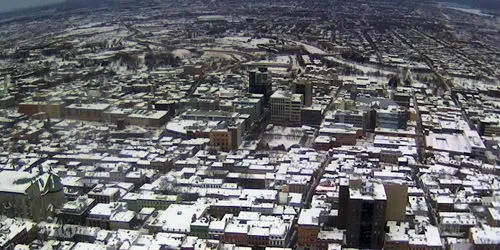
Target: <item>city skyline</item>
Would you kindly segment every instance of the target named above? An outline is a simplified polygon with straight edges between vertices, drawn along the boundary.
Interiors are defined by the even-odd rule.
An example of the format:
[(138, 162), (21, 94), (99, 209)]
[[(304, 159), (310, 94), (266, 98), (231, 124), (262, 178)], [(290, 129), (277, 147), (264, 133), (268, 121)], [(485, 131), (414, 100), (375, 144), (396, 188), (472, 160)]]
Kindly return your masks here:
[(0, 249), (107, 250), (169, 249), (246, 250), (335, 250), (368, 249), (407, 250), (477, 250), (500, 249), (500, 16), (494, 11), (428, 1), (302, 0), (245, 0), (91, 1), (5, 14), (0, 26)]

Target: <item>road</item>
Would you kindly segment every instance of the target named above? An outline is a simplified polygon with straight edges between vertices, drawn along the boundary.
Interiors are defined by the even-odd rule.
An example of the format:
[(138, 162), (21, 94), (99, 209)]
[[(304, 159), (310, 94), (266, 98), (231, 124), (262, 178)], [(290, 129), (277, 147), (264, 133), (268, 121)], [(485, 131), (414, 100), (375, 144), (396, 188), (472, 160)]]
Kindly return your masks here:
[(312, 200), (312, 197), (315, 193), (316, 187), (318, 186), (321, 179), (325, 172), (325, 169), (331, 161), (331, 158), (328, 154), (327, 156), (324, 162), (323, 162), (318, 170), (313, 176), (312, 178), (312, 182), (308, 191), (306, 195), (303, 199), (303, 208), (309, 208), (311, 204)]

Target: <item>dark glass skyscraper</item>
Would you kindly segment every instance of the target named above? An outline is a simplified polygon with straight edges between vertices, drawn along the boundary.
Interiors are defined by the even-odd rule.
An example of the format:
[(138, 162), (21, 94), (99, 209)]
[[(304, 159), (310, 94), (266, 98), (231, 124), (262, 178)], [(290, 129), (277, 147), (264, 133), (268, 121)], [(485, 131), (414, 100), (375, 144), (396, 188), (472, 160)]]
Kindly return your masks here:
[[(383, 185), (379, 183), (363, 183), (359, 182), (351, 185), (346, 189), (347, 185), (342, 185), (339, 200), (344, 203), (339, 204), (339, 218), (346, 218), (345, 224), (346, 228), (346, 243), (348, 247), (359, 248), (382, 249), (384, 242), (385, 226), (386, 222), (385, 213), (387, 199)], [(347, 201), (347, 207), (345, 203)]]
[(262, 67), (257, 70), (251, 71), (249, 73), (249, 90), (247, 90), (251, 93), (258, 94), (263, 94), (264, 96), (264, 105), (268, 105), (269, 99), (272, 93), (272, 88), (270, 72), (264, 67)]

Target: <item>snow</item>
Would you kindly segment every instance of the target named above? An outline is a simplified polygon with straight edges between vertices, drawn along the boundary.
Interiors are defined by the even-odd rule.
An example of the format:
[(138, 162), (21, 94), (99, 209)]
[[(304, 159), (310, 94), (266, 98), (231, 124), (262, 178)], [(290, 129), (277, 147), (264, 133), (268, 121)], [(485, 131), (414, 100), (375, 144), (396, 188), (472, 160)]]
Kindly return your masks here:
[(160, 216), (157, 218), (160, 223), (161, 221), (162, 228), (164, 231), (171, 232), (175, 232), (190, 233), (190, 227), (193, 217), (199, 218), (203, 214), (207, 207), (207, 205), (199, 204), (190, 205), (176, 204), (172, 204), (165, 211), (161, 212)]
[(461, 134), (439, 134), (431, 133), (425, 137), (426, 145), (432, 149), (437, 150), (451, 152), (466, 153), (470, 153), (471, 149), (466, 137)]
[(89, 243), (82, 242), (78, 242), (74, 247), (73, 250), (86, 250), (90, 249), (97, 250), (106, 250), (108, 249), (106, 245), (101, 245)]
[(0, 246), (5, 246), (6, 243), (10, 241), (15, 239), (18, 235), (22, 234), (22, 230), (26, 230), (26, 232), (30, 231), (36, 224), (32, 222), (24, 220), (18, 220), (1, 216), (0, 219), (1, 223), (0, 224)]
[(225, 232), (228, 233), (243, 234), (247, 234), (249, 229), (249, 226), (245, 224), (237, 224), (231, 223), (233, 224), (228, 224), (225, 229)]
[(135, 212), (131, 211), (122, 211), (115, 213), (110, 219), (111, 221), (124, 222), (128, 222), (132, 221), (135, 216)]
[(120, 27), (118, 26), (106, 26), (102, 27), (86, 27), (78, 29), (74, 29), (68, 30), (62, 34), (58, 36), (55, 37), (57, 38), (64, 38), (77, 35), (95, 35), (99, 33), (101, 33), (112, 32), (120, 29)]
[(266, 44), (270, 43), (270, 39), (266, 38), (256, 38), (246, 37), (235, 36), (231, 37), (225, 37), (217, 41), (225, 45), (239, 46), (251, 49), (256, 49), (258, 48), (257, 44)]
[(319, 216), (322, 210), (323, 209), (317, 208), (313, 208), (309, 209), (303, 209), (301, 212), (299, 216), (298, 223), (300, 225), (312, 225), (319, 226)]
[(477, 228), (475, 227), (470, 229), (471, 237), (472, 238), (474, 243), (477, 244), (500, 244), (500, 227), (490, 227), (486, 225), (483, 225), (483, 228)]
[(0, 191), (4, 192), (21, 193), (25, 193), (32, 184), (32, 180), (38, 175), (34, 173), (25, 172), (11, 171), (2, 171), (0, 174)]
[(192, 56), (192, 54), (189, 50), (183, 49), (175, 49), (177, 50), (173, 50), (172, 53), (175, 56), (181, 58), (188, 58)]
[(256, 212), (245, 211), (241, 211), (237, 218), (239, 220), (248, 221), (255, 220), (259, 220), (260, 216), (260, 213)]
[(308, 53), (312, 54), (316, 54), (323, 55), (327, 54), (327, 52), (321, 49), (314, 46), (310, 45), (300, 42), (295, 42), (298, 44), (302, 46)]
[(258, 227), (253, 227), (249, 229), (248, 235), (257, 236), (269, 236), (270, 232), (270, 228), (260, 227), (256, 226)]
[(447, 8), (460, 11), (463, 12), (480, 16), (487, 17), (493, 17), (493, 15), (487, 14), (482, 12), (481, 10), (477, 9), (464, 8), (454, 7), (447, 7)]
[(389, 71), (385, 69), (381, 69), (364, 64), (360, 64), (352, 62), (342, 59), (332, 56), (329, 56), (325, 58), (327, 59), (334, 62), (353, 67), (358, 70), (362, 71), (364, 73), (375, 73), (379, 72), (384, 75), (391, 75), (395, 73), (395, 71)]
[(428, 225), (425, 229), (425, 235), (427, 239), (427, 246), (431, 247), (434, 246), (442, 246), (442, 243), (440, 237), (439, 231), (437, 227), (430, 225)]

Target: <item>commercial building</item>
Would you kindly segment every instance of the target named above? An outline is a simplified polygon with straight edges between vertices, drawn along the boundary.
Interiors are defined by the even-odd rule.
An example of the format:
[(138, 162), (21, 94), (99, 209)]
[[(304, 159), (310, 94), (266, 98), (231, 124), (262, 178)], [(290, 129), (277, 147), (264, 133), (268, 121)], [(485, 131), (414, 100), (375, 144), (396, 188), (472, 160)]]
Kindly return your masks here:
[(350, 124), (356, 127), (361, 128), (365, 128), (366, 118), (366, 117), (361, 110), (336, 110), (332, 112), (328, 112), (325, 117), (325, 122), (340, 123)]
[(335, 139), (333, 142), (334, 146), (349, 145), (355, 145), (357, 140), (363, 136), (364, 132), (362, 128), (353, 126), (354, 125), (348, 124), (338, 123), (330, 124), (324, 123), (318, 132), (320, 136), (327, 136)]
[(258, 94), (263, 94), (264, 96), (264, 105), (268, 105), (269, 99), (272, 93), (272, 81), (271, 74), (268, 70), (268, 69), (264, 67), (261, 67), (257, 69), (259, 70), (254, 70), (249, 72), (249, 86), (248, 91), (249, 93)]
[(164, 111), (150, 110), (152, 111), (140, 110), (142, 111), (137, 111), (131, 114), (127, 117), (128, 124), (135, 125), (149, 127), (159, 127), (165, 124), (167, 121), (169, 117), (168, 115), (168, 111)]
[(94, 227), (99, 227), (103, 229), (113, 230), (124, 229), (132, 229), (136, 222), (136, 213), (133, 211), (127, 209), (126, 203), (120, 202), (114, 202), (110, 203), (99, 203), (94, 206), (90, 211), (86, 219), (86, 225)]
[(77, 120), (96, 121), (104, 121), (104, 111), (111, 106), (108, 104), (70, 104), (72, 105), (66, 106), (65, 110), (66, 118), (71, 119)]
[(261, 117), (263, 110), (262, 99), (260, 98), (248, 97), (244, 97), (242, 98), (238, 98), (232, 101), (233, 106), (235, 111), (241, 114), (247, 114), (251, 116), (249, 118), (252, 123), (258, 121)]
[(0, 218), (1, 221), (0, 226), (0, 249), (14, 249), (18, 245), (31, 243), (33, 240), (37, 239), (37, 235), (38, 229), (36, 223), (19, 218), (8, 218), (2, 215)]
[(482, 226), (478, 226), (470, 229), (469, 237), (469, 241), (474, 245), (474, 249), (482, 250), (497, 249), (500, 245), (500, 227), (491, 227), (483, 224)]
[[(346, 244), (348, 247), (361, 248), (382, 249), (384, 241), (386, 218), (385, 219), (386, 212), (387, 198), (384, 187), (381, 183), (370, 182), (362, 183), (360, 179), (349, 183), (349, 193), (343, 192), (342, 195), (349, 195), (347, 209), (339, 210), (339, 217), (347, 217), (346, 228)], [(347, 197), (339, 197), (339, 201), (345, 201)]]
[(214, 129), (210, 131), (209, 135), (210, 141), (210, 145), (215, 147), (221, 150), (226, 151), (233, 150), (238, 148), (242, 141), (242, 130), (241, 124), (239, 125), (229, 126), (223, 129)]
[(308, 107), (312, 105), (312, 83), (309, 81), (304, 80), (300, 80), (295, 82), (292, 84), (292, 92), (296, 94), (302, 94), (304, 99), (303, 98), (303, 102), (304, 106)]
[(396, 106), (388, 106), (388, 109), (376, 109), (376, 117), (377, 127), (381, 128), (398, 129), (407, 129), (408, 115), (407, 111)]
[(24, 102), (19, 104), (18, 108), (18, 112), (24, 114), (29, 115), (33, 115), (37, 113), (41, 112), (45, 113), (48, 117), (53, 118), (60, 118), (64, 117), (64, 102), (60, 101), (33, 101), (31, 102)]
[(386, 210), (385, 216), (387, 221), (404, 221), (406, 213), (406, 208), (408, 201), (408, 187), (405, 181), (386, 181), (383, 183), (385, 191), (387, 197)]
[(303, 105), (303, 94), (293, 94), (288, 91), (277, 90), (270, 98), (271, 108), (271, 123), (278, 125), (301, 125), (301, 109)]
[(498, 118), (494, 117), (487, 117), (479, 121), (478, 132), (483, 136), (499, 136), (500, 134), (500, 121)]
[(303, 107), (301, 110), (301, 121), (302, 125), (315, 126), (320, 126), (323, 118), (324, 110), (321, 106), (311, 106), (309, 107)]

